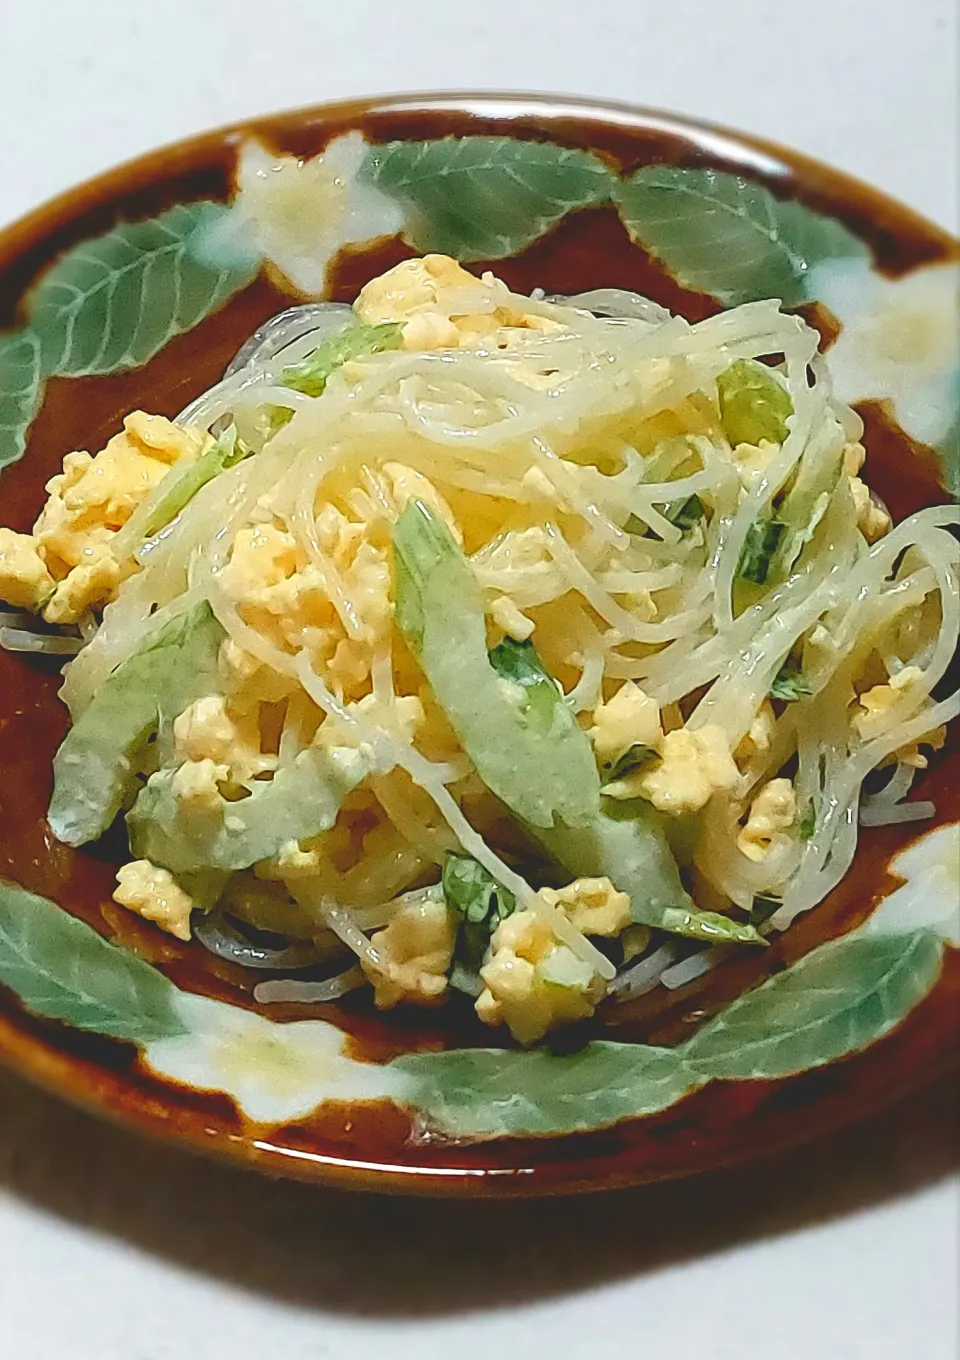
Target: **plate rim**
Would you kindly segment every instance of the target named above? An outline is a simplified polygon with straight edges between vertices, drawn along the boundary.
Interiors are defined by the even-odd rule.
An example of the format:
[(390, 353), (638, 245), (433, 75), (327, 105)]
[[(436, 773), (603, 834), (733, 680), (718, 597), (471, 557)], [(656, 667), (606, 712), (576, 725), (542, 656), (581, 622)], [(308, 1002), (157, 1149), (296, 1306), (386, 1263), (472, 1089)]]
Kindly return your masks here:
[[(454, 90), (369, 96), (300, 106), (235, 120), (144, 151), (59, 192), (0, 229), (0, 275), (30, 242), (45, 265), (53, 256), (41, 252), (55, 234), (95, 208), (185, 170), (206, 154), (238, 142), (253, 131), (269, 137), (271, 130), (308, 124), (346, 124), (370, 115), (432, 113), (517, 121), (519, 133), (538, 117), (547, 120), (544, 131), (560, 131), (556, 124), (565, 118), (629, 132), (652, 131), (688, 140), (712, 161), (721, 160), (770, 179), (792, 175), (811, 190), (863, 206), (926, 238), (952, 258), (960, 249), (960, 239), (894, 196), (843, 170), (765, 138), (699, 118), (626, 102), (552, 93)], [(45, 1090), (83, 1109), (164, 1142), (273, 1174), (345, 1188), (429, 1195), (536, 1196), (605, 1190), (697, 1173), (755, 1157), (755, 1151), (692, 1154), (682, 1166), (645, 1175), (634, 1167), (609, 1168), (596, 1179), (585, 1179), (595, 1158), (561, 1159), (569, 1173), (554, 1181), (542, 1164), (501, 1168), (443, 1167), (366, 1160), (280, 1146), (269, 1135), (205, 1128), (200, 1114), (185, 1121), (154, 1111), (120, 1069), (97, 1081), (85, 1059), (56, 1045), (44, 1032), (49, 1022), (37, 1021), (24, 1009), (25, 1026), (18, 1026), (9, 1015), (0, 1015), (0, 1061)], [(795, 1135), (777, 1140), (779, 1150), (869, 1116), (960, 1062), (960, 1054), (947, 1050), (939, 1061), (899, 1082), (893, 1093), (878, 1093), (839, 1114), (821, 1100)], [(764, 1083), (770, 1090), (798, 1080), (790, 1077)], [(856, 1064), (862, 1053), (830, 1064)], [(566, 1143), (582, 1135), (564, 1135), (549, 1141)]]

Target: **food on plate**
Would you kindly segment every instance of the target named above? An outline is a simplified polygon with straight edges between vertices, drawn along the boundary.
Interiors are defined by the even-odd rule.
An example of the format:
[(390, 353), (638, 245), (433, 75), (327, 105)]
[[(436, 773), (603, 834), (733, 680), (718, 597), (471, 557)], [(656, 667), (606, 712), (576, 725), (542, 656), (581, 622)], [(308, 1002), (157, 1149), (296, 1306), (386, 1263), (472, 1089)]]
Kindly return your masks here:
[(895, 526), (862, 480), (861, 419), (832, 398), (815, 331), (772, 301), (747, 304), (692, 325), (639, 296), (611, 288), (567, 298), (516, 295), (489, 272), (479, 279), (445, 256), (408, 260), (365, 285), (352, 307), (314, 303), (274, 317), (242, 350), (224, 378), (173, 421), (134, 411), (101, 453), (69, 452), (31, 535), (0, 528), (1, 642), (12, 649), (69, 654), (62, 694), (73, 724), (55, 759), (49, 825), (70, 846), (95, 841), (123, 814), (132, 858), (119, 872), (115, 900), (171, 933), (270, 974), (257, 995), (326, 1001), (364, 987), (380, 1009), (466, 998), (482, 1021), (528, 1043), (654, 985), (692, 976), (738, 945), (756, 949), (823, 898), (851, 866), (859, 824), (922, 818), (931, 808), (905, 798), (959, 704), (941, 685), (959, 634), (954, 507), (927, 508)]

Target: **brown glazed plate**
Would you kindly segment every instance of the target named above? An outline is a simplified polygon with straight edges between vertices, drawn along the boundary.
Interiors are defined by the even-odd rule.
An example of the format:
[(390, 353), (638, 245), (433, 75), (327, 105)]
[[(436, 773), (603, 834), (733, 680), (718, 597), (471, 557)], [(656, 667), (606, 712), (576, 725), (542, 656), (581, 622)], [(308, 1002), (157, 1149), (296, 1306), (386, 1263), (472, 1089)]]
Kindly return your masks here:
[[(15, 1069), (72, 1100), (150, 1133), (279, 1174), (373, 1189), (500, 1195), (598, 1189), (670, 1177), (769, 1152), (864, 1113), (934, 1077), (955, 1059), (959, 970), (958, 757), (954, 740), (921, 775), (911, 796), (936, 803), (931, 821), (863, 830), (853, 869), (828, 899), (758, 955), (747, 951), (674, 991), (661, 987), (598, 1017), (561, 1051), (495, 1048), (468, 1008), (378, 1014), (362, 994), (323, 1007), (257, 1006), (249, 974), (128, 914), (110, 900), (121, 847), (72, 850), (55, 841), (45, 820), (53, 755), (67, 727), (54, 668), (0, 652), (0, 1053)], [(958, 242), (875, 191), (793, 153), (734, 133), (639, 109), (524, 96), (440, 95), (343, 104), (290, 113), (218, 131), (144, 157), (66, 194), (0, 234), (0, 452), (3, 524), (28, 532), (66, 451), (101, 448), (133, 408), (174, 415), (214, 382), (257, 325), (307, 294), (351, 302), (362, 283), (409, 255), (435, 249), (496, 272), (515, 289), (568, 293), (609, 285), (635, 290), (694, 321), (748, 300), (777, 296), (819, 327), (837, 391), (864, 417), (871, 484), (897, 517), (957, 495), (960, 382), (955, 345)], [(298, 277), (290, 240), (268, 220), (254, 243), (234, 230), (237, 159), (249, 138), (307, 159), (335, 143), (340, 189), (318, 200), (315, 234), (328, 247), (311, 277)]]

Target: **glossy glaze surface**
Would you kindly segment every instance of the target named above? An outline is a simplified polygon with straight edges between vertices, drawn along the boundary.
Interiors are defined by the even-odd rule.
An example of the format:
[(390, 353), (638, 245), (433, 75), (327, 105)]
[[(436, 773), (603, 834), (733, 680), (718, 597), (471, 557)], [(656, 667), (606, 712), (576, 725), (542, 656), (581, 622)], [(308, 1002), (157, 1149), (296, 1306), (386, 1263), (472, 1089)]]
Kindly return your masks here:
[[(155, 1132), (290, 1174), (399, 1188), (493, 1194), (593, 1188), (680, 1174), (797, 1140), (887, 1099), (949, 1063), (960, 973), (955, 949), (946, 948), (940, 980), (893, 1030), (857, 1054), (788, 1078), (713, 1081), (658, 1112), (603, 1130), (538, 1139), (502, 1138), (469, 1146), (417, 1133), (419, 1119), (384, 1101), (365, 1104), (331, 1102), (293, 1123), (252, 1121), (224, 1090), (200, 1090), (156, 1078), (129, 1044), (32, 1016), (8, 990), (0, 996), (0, 1047), (20, 1068), (65, 1094)], [(0, 238), (1, 322), (17, 336), (31, 306), (30, 290), (60, 253), (111, 231), (118, 222), (154, 218), (175, 205), (229, 197), (238, 145), (250, 134), (306, 158), (348, 130), (359, 129), (372, 143), (484, 135), (589, 150), (622, 181), (649, 164), (720, 170), (841, 223), (872, 253), (877, 272), (895, 279), (957, 255), (954, 242), (912, 214), (818, 166), (716, 132), (624, 111), (442, 100), (380, 107), (350, 106), (283, 117), (205, 137), (126, 167), (36, 213)], [(54, 842), (44, 821), (52, 755), (66, 727), (54, 672), (1, 654), (0, 766), (5, 771), (1, 876), (58, 904), (154, 965), (180, 989), (253, 1010), (249, 977), (193, 946), (181, 946), (110, 902), (115, 864), (109, 845), (76, 853)], [(49, 373), (24, 457), (3, 472), (5, 523), (27, 529), (66, 450), (101, 447), (127, 411), (140, 405), (172, 416), (212, 382), (255, 326), (296, 298), (269, 263), (250, 283), (240, 268), (221, 304), (130, 371), (84, 376)], [(604, 1013), (577, 1040), (599, 1038), (675, 1048), (737, 997), (825, 942), (862, 925), (897, 882), (889, 861), (918, 836), (916, 826), (864, 832), (855, 868), (831, 898), (758, 958), (737, 959), (673, 994), (658, 990), (621, 1009)], [(569, 212), (524, 249), (491, 262), (512, 287), (567, 292), (605, 284), (633, 288), (696, 320), (718, 309), (716, 298), (679, 282), (666, 266), (632, 240), (612, 201)], [(490, 1041), (469, 1011), (378, 1016), (362, 997), (335, 1008), (270, 1008), (272, 1019), (330, 1019), (348, 1035), (345, 1057), (379, 1065), (405, 1054), (477, 1046)], [(898, 516), (945, 498), (944, 457), (906, 437), (881, 393), (864, 388), (871, 482)], [(329, 296), (350, 301), (363, 281), (414, 251), (397, 238), (372, 250), (344, 250), (331, 265)], [(939, 826), (959, 817), (955, 747), (944, 752), (917, 786), (917, 796), (936, 800)], [(840, 328), (816, 298), (796, 299), (830, 339)]]

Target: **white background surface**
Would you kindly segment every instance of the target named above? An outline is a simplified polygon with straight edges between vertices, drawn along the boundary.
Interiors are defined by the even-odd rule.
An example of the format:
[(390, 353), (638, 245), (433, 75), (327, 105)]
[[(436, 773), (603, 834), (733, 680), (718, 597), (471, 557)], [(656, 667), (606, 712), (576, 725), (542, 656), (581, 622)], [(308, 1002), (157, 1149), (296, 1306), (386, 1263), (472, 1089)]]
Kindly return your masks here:
[[(666, 1356), (673, 1360), (861, 1360), (956, 1360), (958, 1342), (956, 1108), (947, 1086), (797, 1154), (688, 1183), (598, 1199), (512, 1206), (421, 1203), (344, 1195), (269, 1182), (157, 1148), (82, 1116), (0, 1073), (0, 1355), (18, 1360), (395, 1360), (454, 1354), (462, 1360)], [(0, 224), (74, 182), (159, 143), (248, 114), (356, 94), (443, 88), (536, 89), (623, 99), (709, 118), (779, 139), (872, 181), (950, 228), (957, 219), (957, 11), (954, 0), (621, 0), (403, 0), (85, 0), (0, 0)]]

